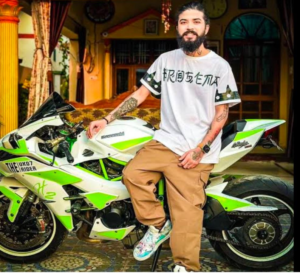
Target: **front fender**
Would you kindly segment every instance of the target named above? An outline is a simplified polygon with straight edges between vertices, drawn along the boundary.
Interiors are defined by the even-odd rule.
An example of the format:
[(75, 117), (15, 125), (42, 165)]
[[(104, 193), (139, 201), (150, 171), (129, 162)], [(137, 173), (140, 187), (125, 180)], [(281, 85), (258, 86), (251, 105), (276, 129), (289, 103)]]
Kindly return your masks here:
[(14, 178), (4, 177), (0, 177), (0, 199), (2, 194), (7, 197), (11, 201), (7, 212), (7, 216), (10, 222), (14, 222), (20, 208), (28, 191), (29, 190), (25, 187), (19, 182)]

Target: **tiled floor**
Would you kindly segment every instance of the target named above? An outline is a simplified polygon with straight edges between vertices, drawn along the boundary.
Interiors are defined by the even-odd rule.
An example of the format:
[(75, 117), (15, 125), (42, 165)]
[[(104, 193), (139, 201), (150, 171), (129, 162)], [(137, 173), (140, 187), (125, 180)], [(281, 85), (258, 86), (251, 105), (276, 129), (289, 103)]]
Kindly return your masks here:
[[(147, 272), (151, 271), (152, 258), (143, 262), (137, 262), (132, 256), (132, 250), (124, 248), (121, 242), (111, 242), (103, 244), (91, 244), (80, 241), (73, 235), (69, 235), (60, 247), (58, 251), (46, 260), (38, 263), (30, 264), (12, 264), (0, 259), (0, 271), (7, 272), (39, 272), (43, 271), (50, 272), (56, 271), (57, 272), (69, 271), (84, 272), (90, 271), (97, 272), (121, 272), (125, 271), (134, 272)], [(270, 162), (245, 161), (238, 162), (225, 171), (229, 174), (265, 174), (279, 177), (289, 183), (293, 183), (293, 177), (290, 170), (293, 170), (293, 164), (289, 163), (285, 163), (279, 166), (273, 161)], [(202, 246), (201, 259), (202, 267), (202, 271), (209, 272), (237, 272), (244, 271), (231, 266), (213, 250), (208, 240), (202, 240)], [(162, 250), (158, 264), (157, 271), (163, 272), (170, 271), (173, 264), (170, 250)], [(280, 272), (294, 272), (294, 262), (292, 261), (288, 265), (274, 270)]]

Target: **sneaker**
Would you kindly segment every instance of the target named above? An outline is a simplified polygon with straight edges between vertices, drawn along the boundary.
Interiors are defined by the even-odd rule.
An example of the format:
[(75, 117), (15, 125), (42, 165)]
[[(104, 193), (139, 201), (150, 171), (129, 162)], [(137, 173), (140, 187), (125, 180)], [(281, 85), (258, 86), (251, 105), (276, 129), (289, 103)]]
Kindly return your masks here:
[(188, 272), (184, 266), (176, 265), (175, 266), (173, 270), (173, 272)]
[(134, 249), (133, 254), (134, 258), (139, 261), (143, 261), (149, 258), (157, 249), (160, 245), (170, 237), (170, 233), (172, 228), (171, 223), (168, 219), (161, 230), (160, 230), (154, 227), (155, 226), (150, 226), (142, 240), (140, 241)]

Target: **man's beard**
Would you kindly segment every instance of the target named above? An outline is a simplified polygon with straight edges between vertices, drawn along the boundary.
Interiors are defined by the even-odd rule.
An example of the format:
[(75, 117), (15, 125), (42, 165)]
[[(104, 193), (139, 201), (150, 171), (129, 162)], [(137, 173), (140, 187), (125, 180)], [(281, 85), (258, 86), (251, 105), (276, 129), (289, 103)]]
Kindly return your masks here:
[[(188, 31), (187, 31), (180, 36), (178, 32), (177, 33), (177, 40), (179, 48), (182, 48), (184, 52), (191, 53), (195, 52), (204, 42), (205, 40), (205, 34), (203, 33), (204, 34), (200, 36), (195, 32), (191, 30), (190, 30)], [(196, 40), (193, 41), (189, 40), (185, 41), (184, 38), (185, 34), (186, 35), (190, 33), (196, 35)]]

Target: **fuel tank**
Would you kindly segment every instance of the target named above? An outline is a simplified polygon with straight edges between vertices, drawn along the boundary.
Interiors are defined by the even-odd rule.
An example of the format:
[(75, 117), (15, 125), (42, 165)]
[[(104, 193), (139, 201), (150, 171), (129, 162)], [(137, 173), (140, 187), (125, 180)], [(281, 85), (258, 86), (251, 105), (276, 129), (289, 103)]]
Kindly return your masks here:
[(146, 143), (152, 140), (154, 133), (155, 129), (152, 125), (141, 119), (135, 117), (125, 116), (112, 122), (91, 139), (89, 140), (82, 134), (82, 143), (79, 139), (74, 145), (75, 150), (83, 150), (83, 151), (75, 154), (74, 150), (74, 155), (78, 156), (80, 154), (84, 153), (84, 150), (88, 148), (88, 149), (101, 155), (100, 157), (103, 158), (110, 157), (119, 160), (127, 162), (135, 156), (137, 151), (141, 149)]

